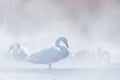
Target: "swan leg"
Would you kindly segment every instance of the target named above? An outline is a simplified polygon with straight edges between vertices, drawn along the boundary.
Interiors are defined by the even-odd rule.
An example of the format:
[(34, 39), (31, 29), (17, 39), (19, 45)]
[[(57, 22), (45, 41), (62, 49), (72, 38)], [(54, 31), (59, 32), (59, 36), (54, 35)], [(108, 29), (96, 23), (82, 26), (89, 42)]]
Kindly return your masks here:
[(52, 69), (52, 65), (50, 63), (49, 65), (49, 69)]

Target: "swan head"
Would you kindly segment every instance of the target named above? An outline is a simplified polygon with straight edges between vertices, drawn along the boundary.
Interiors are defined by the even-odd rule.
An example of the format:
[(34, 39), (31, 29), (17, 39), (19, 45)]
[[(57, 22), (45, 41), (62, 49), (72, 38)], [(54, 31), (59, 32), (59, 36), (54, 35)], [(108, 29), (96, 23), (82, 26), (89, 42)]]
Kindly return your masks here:
[(14, 46), (16, 48), (20, 48), (21, 45), (19, 43), (15, 43)]
[(20, 44), (18, 43), (16, 43), (12, 45), (9, 47), (8, 53), (12, 51), (14, 49), (20, 48)]
[(65, 37), (61, 37), (57, 39), (55, 44), (57, 45), (55, 46), (59, 46), (60, 44), (60, 42), (62, 42), (67, 46), (65, 47), (69, 48), (68, 42), (66, 38)]

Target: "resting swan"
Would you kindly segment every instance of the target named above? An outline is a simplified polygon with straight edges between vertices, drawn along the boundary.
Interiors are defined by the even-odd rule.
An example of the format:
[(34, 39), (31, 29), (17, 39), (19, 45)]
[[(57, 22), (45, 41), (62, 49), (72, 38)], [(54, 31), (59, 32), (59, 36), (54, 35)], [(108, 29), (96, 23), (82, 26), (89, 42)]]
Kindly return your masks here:
[[(45, 49), (39, 52), (32, 54), (28, 60), (27, 61), (32, 63), (39, 64), (48, 64), (49, 65), (49, 69), (53, 68), (52, 67), (52, 65), (51, 64), (59, 61), (60, 60), (61, 60), (69, 56), (69, 52), (67, 48), (69, 48), (67, 41), (68, 40), (64, 37), (61, 37), (57, 39), (55, 43), (55, 46), (47, 49)], [(66, 47), (61, 45), (60, 43), (63, 42), (66, 46)]]
[(14, 44), (9, 47), (9, 51), (8, 52), (15, 60), (19, 61), (23, 61), (27, 60), (30, 55), (28, 50), (20, 45), (19, 43), (16, 43)]

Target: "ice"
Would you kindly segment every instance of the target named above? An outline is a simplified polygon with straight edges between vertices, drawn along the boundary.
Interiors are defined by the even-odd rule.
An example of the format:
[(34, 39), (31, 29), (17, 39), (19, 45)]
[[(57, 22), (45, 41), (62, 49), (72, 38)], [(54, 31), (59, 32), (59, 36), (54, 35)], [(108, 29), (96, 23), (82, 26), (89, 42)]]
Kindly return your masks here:
[(112, 80), (119, 80), (120, 77), (119, 76), (120, 70), (118, 69), (52, 69), (54, 70), (43, 69), (39, 70), (41, 69), (22, 69), (18, 70), (11, 70), (11, 72), (7, 70), (6, 74), (4, 71), (4, 73), (0, 73), (0, 77), (6, 80), (22, 80), (20, 79), (25, 80), (27, 79), (32, 80), (41, 80), (39, 79), (46, 80), (55, 80), (53, 79), (58, 80), (81, 80), (79, 79), (86, 80), (109, 80), (107, 79)]
[[(120, 9), (120, 4), (119, 0), (0, 0), (0, 80), (120, 80), (119, 74), (120, 74), (120, 38), (119, 33), (120, 35)], [(30, 53), (34, 53), (46, 48), (53, 46), (55, 41), (59, 36), (65, 36), (68, 40), (70, 46), (69, 50), (71, 55), (65, 59), (53, 64), (53, 69), (49, 70), (47, 65), (35, 64), (24, 62), (19, 63), (13, 59), (11, 59), (8, 50), (10, 45), (15, 43), (19, 43), (23, 45), (29, 49)], [(105, 55), (98, 54), (98, 48), (102, 48), (102, 51)]]

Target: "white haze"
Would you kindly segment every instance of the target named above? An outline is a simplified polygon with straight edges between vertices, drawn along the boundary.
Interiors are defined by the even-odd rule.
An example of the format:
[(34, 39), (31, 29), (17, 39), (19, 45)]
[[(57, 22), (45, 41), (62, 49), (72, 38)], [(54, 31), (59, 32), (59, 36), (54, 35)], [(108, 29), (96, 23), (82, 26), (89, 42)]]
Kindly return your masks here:
[(7, 53), (9, 46), (14, 43), (18, 42), (27, 47), (31, 52), (32, 53), (39, 51), (42, 49), (47, 48), (53, 46), (55, 41), (58, 37), (63, 36), (67, 37), (70, 46), (69, 51), (70, 49), (71, 54), (75, 54), (75, 53), (85, 49), (88, 49), (92, 51), (96, 51), (98, 47), (104, 48), (102, 49), (107, 50), (110, 52), (112, 59), (116, 59), (119, 60), (120, 56), (119, 52), (120, 48), (119, 43), (120, 38), (119, 35), (120, 28), (119, 27), (119, 12), (120, 14), (119, 7), (119, 1), (111, 0), (90, 0), (92, 1), (86, 0), (35, 0), (0, 0), (0, 11), (1, 9), (0, 18), (0, 50), (1, 54)]
[[(119, 73), (120, 75), (120, 61), (120, 35), (119, 37), (120, 31), (120, 1), (118, 0), (0, 0), (0, 80), (120, 80)], [(70, 47), (69, 50), (71, 55), (69, 57), (54, 64), (53, 65), (53, 70), (48, 70), (48, 65), (42, 65), (23, 62), (18, 63), (13, 59), (9, 58), (8, 50), (10, 45), (15, 43), (19, 43), (23, 46), (27, 47), (30, 50), (31, 54), (39, 51), (46, 48), (53, 46), (57, 38), (62, 36), (64, 36), (68, 39), (68, 43)], [(99, 58), (97, 52), (98, 47), (109, 52), (111, 56), (110, 64), (99, 63)], [(78, 53), (83, 50), (87, 50), (91, 52), (96, 54), (94, 55), (89, 54), (85, 59), (87, 60), (82, 60), (81, 54), (77, 54)], [(109, 68), (113, 66), (115, 68)], [(76, 55), (81, 55), (77, 57)], [(84, 57), (84, 52), (83, 55)]]
[(74, 52), (76, 52), (85, 49), (89, 49), (96, 50), (96, 48), (101, 47), (104, 49), (109, 50), (112, 56), (114, 57), (118, 57), (117, 59), (120, 57), (119, 52), (119, 47), (120, 49), (119, 42), (120, 39), (119, 34), (120, 29), (119, 26), (119, 12), (120, 14), (119, 7), (119, 1), (111, 0), (90, 0), (92, 1), (86, 0), (55, 0), (57, 1), (51, 0), (52, 1), (46, 0), (0, 0), (0, 12), (1, 10), (0, 17), (0, 42), (1, 44), (0, 49), (3, 50), (1, 49), (7, 50), (8, 46), (13, 43), (15, 42), (19, 42), (26, 46), (27, 47), (33, 52), (38, 51), (43, 48), (46, 48), (51, 46), (54, 45), (55, 39), (59, 37), (60, 36), (66, 36), (68, 39), (70, 46), (70, 50)]

